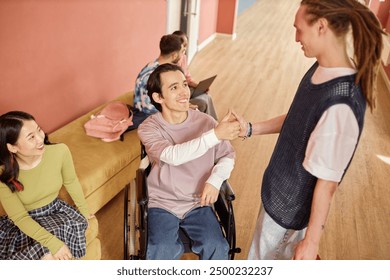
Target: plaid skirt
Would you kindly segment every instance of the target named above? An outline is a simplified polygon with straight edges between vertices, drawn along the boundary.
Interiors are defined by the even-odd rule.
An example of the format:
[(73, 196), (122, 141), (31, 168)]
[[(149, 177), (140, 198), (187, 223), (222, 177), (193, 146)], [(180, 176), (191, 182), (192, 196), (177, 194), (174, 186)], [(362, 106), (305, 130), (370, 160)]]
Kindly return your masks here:
[[(52, 202), (45, 206), (28, 212), (31, 217), (44, 228), (66, 244), (69, 248), (74, 258), (80, 258), (86, 254), (86, 241), (85, 234), (88, 224), (86, 219), (75, 209), (60, 199), (56, 199)], [(7, 216), (0, 217), (0, 260), (38, 260), (50, 252), (47, 247), (42, 246), (40, 243), (23, 233)]]

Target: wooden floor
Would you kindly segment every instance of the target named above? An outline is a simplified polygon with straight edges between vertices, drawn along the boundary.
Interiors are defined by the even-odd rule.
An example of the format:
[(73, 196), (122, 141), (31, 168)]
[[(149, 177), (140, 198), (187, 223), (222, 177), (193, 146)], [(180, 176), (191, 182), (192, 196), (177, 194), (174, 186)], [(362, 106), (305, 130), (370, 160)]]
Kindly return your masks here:
[[(294, 16), (300, 0), (258, 0), (253, 6), (246, 10), (239, 16), (236, 28), (237, 38), (233, 40), (225, 37), (218, 37), (196, 55), (190, 66), (193, 77), (198, 80), (217, 74), (218, 76), (210, 90), (220, 118), (225, 114), (228, 108), (232, 108), (252, 122), (269, 118), (287, 112), (301, 77), (314, 61), (304, 57), (299, 44), (295, 42), (295, 31), (293, 27)], [(323, 259), (390, 259), (390, 93), (380, 78), (378, 85), (378, 105), (373, 114), (367, 112), (364, 130), (353, 161), (333, 200), (328, 222), (320, 245), (320, 254)], [(277, 135), (253, 137), (244, 141), (235, 139), (232, 143), (236, 151), (236, 164), (230, 180), (236, 192), (235, 211), (238, 246), (242, 248), (242, 253), (237, 255), (237, 259), (246, 259), (260, 203), (260, 188), (263, 174), (273, 150)], [(101, 210), (97, 214), (100, 225), (100, 236), (102, 244), (102, 259), (121, 259), (123, 255), (123, 193), (121, 193)]]

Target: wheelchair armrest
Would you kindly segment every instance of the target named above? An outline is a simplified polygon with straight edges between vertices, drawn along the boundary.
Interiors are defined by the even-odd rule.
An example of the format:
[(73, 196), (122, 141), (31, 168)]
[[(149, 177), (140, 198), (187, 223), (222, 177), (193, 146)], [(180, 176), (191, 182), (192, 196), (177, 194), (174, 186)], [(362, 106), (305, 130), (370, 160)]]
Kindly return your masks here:
[(230, 184), (228, 180), (225, 180), (222, 185), (220, 189), (220, 193), (226, 200), (231, 201), (235, 200), (235, 194), (233, 189)]

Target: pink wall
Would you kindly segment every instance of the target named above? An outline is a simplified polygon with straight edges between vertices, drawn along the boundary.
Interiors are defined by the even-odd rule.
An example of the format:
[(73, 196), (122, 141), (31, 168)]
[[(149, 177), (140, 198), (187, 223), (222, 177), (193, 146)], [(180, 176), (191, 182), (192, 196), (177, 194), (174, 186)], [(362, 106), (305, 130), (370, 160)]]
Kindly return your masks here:
[(166, 1), (120, 0), (115, 1), (107, 0), (58, 0), (54, 1), (2, 0), (0, 4), (0, 114), (10, 110), (22, 110), (32, 113), (45, 131), (50, 132), (92, 109), (102, 103), (133, 89), (136, 76), (143, 66), (159, 54), (158, 45), (161, 35), (165, 33), (166, 19)]
[[(390, 18), (389, 14), (390, 10), (390, 0), (386, 0), (385, 2), (381, 2), (378, 0), (371, 0), (370, 4), (370, 8), (377, 16), (381, 23), (384, 28), (386, 28), (388, 34), (390, 31)], [(384, 69), (390, 81), (390, 66), (384, 66)]]
[(200, 3), (199, 36), (199, 40), (198, 44), (200, 44), (217, 32), (218, 9), (218, 4), (219, 0), (202, 0)]
[(235, 32), (235, 26), (237, 14), (237, 5), (239, 0), (220, 0), (219, 2), (218, 11), (217, 32), (219, 33), (230, 34), (234, 34)]
[(378, 0), (371, 0), (370, 5), (371, 10), (376, 14), (382, 25), (384, 27), (386, 26), (388, 18), (389, 18), (390, 2), (390, 0), (385, 0), (385, 2), (382, 2)]
[[(390, 32), (390, 16), (389, 16), (387, 20), (387, 22), (386, 29), (389, 34)], [(388, 13), (390, 14), (390, 12)]]

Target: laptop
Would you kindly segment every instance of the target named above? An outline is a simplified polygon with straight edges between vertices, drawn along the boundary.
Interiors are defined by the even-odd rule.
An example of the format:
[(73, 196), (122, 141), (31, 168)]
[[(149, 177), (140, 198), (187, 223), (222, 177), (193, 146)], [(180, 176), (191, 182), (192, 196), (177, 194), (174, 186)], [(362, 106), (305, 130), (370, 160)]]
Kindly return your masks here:
[(208, 90), (209, 88), (217, 76), (218, 75), (213, 75), (215, 76), (210, 77), (199, 82), (197, 86), (193, 91), (191, 95), (191, 98), (194, 98), (206, 92), (207, 88)]

